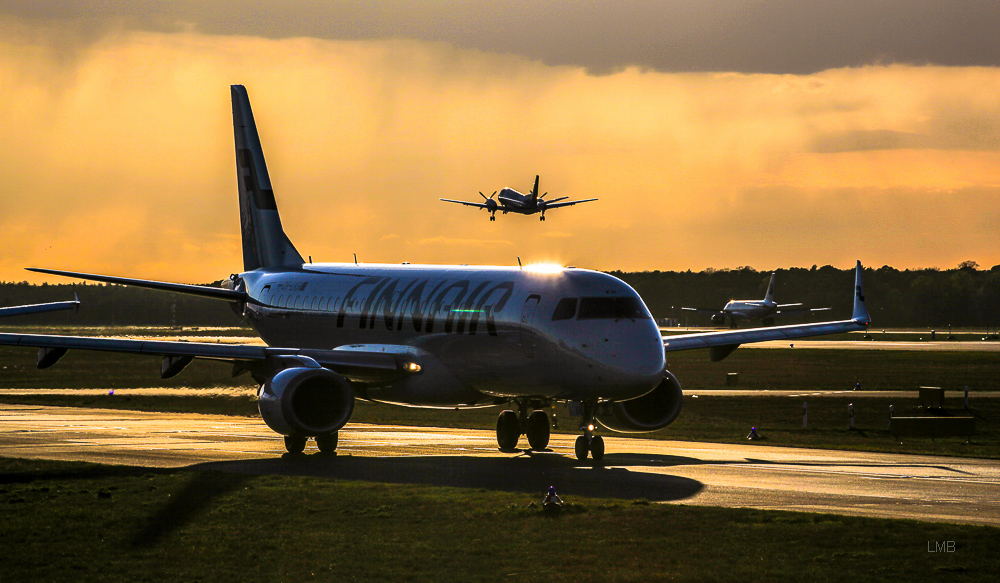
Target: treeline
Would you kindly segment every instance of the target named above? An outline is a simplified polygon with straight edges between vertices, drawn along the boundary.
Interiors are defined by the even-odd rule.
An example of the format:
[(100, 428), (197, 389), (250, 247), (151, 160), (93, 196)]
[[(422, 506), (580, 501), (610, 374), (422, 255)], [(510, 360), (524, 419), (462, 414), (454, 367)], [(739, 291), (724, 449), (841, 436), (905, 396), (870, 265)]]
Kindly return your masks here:
[[(864, 271), (865, 294), (875, 327), (927, 327), (943, 329), (950, 325), (957, 327), (993, 327), (1000, 324), (1000, 264), (985, 271), (970, 260), (953, 269), (898, 270), (887, 266)], [(230, 326), (242, 323), (226, 302), (110, 284), (64, 284), (56, 285), (0, 282), (0, 307), (36, 303), (70, 300), (76, 292), (82, 301), (79, 313), (59, 312), (6, 318), (0, 326), (24, 324), (80, 325)], [(721, 308), (731, 299), (760, 299), (764, 297), (771, 272), (742, 267), (735, 269), (688, 271), (610, 272), (636, 288), (655, 318), (677, 318), (682, 325), (710, 325), (708, 315), (680, 311), (680, 307)], [(831, 311), (779, 320), (780, 323), (851, 317), (854, 270), (814, 266), (777, 270), (775, 300), (779, 303), (802, 303), (807, 307), (832, 307)]]
[(228, 302), (113, 284), (52, 284), (33, 285), (26, 282), (14, 283), (0, 282), (0, 307), (71, 300), (77, 293), (81, 301), (79, 312), (63, 311), (10, 317), (0, 320), (0, 326), (35, 324), (41, 325), (124, 326), (233, 326), (241, 325), (241, 318), (234, 313)]
[[(887, 266), (864, 270), (863, 276), (867, 302), (874, 326), (880, 328), (909, 328), (984, 327), (1000, 325), (1000, 264), (984, 271), (973, 262), (968, 261), (953, 269), (898, 270)], [(731, 299), (763, 299), (771, 272), (742, 267), (737, 269), (676, 272), (642, 272), (632, 273), (610, 272), (635, 288), (656, 318), (677, 318), (682, 325), (709, 325), (709, 315), (680, 311), (681, 307), (711, 308), (720, 309)], [(810, 308), (829, 307), (833, 310), (777, 320), (777, 324), (849, 318), (852, 310), (854, 269), (838, 269), (831, 266), (777, 270), (774, 298), (777, 303), (801, 303)]]

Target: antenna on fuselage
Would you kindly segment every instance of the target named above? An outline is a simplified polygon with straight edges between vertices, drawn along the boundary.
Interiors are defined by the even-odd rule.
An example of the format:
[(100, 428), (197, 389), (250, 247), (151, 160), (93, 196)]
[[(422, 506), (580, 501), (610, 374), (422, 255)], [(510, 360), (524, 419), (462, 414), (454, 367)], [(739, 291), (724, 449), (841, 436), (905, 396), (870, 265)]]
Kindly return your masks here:
[(517, 256), (517, 257), (519, 268), (523, 270), (523, 266), (522, 264), (519, 256)]
[(357, 255), (358, 254), (354, 253), (354, 258), (356, 266), (358, 265), (358, 262)]

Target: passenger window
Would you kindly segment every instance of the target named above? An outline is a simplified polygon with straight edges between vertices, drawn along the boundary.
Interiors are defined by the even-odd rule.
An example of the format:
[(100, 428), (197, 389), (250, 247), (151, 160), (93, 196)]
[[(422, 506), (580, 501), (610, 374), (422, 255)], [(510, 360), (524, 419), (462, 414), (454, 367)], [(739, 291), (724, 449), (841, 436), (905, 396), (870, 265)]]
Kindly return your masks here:
[(558, 303), (552, 317), (552, 321), (572, 319), (575, 316), (578, 302), (578, 298), (563, 298)]

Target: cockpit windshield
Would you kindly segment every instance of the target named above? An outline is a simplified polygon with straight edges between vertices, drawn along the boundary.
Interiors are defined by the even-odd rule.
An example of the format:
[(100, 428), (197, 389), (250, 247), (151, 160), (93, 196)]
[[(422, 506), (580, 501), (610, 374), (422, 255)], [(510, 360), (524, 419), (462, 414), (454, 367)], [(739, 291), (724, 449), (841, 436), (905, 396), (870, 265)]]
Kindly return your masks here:
[(553, 314), (552, 319), (554, 321), (571, 319), (575, 316), (578, 302), (578, 298), (562, 298), (557, 305)]
[(589, 298), (585, 297), (581, 299), (578, 316), (579, 320), (590, 319), (619, 319), (623, 318), (634, 319), (650, 319), (650, 316), (639, 299), (630, 297), (597, 297)]

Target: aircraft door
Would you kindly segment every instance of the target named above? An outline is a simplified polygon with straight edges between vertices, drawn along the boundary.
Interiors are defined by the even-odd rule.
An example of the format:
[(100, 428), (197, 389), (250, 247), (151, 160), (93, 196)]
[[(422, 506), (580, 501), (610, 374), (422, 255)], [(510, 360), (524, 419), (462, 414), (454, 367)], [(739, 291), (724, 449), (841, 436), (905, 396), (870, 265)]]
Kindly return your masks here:
[(520, 325), (520, 339), (521, 345), (526, 357), (530, 358), (534, 358), (535, 339), (535, 335), (532, 328), (533, 319), (540, 297), (538, 294), (530, 294), (527, 299), (522, 310)]

